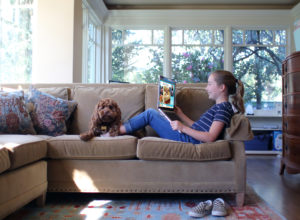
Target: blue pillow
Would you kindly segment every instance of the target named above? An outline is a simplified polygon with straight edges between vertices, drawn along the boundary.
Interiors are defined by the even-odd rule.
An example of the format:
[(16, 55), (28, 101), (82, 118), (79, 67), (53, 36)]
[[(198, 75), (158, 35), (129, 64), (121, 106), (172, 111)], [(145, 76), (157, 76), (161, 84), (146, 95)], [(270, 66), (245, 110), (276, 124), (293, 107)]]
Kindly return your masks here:
[(37, 133), (38, 134), (42, 134), (52, 136), (56, 136), (64, 134), (67, 132), (66, 122), (70, 117), (73, 112), (77, 106), (77, 103), (74, 101), (70, 101), (64, 100), (42, 92), (33, 88), (29, 90), (28, 103), (32, 105), (32, 109), (30, 112), (34, 127)]
[(11, 134), (36, 134), (32, 122), (30, 115), (26, 108), (24, 100), (24, 95), (23, 91), (15, 91), (13, 92), (0, 92), (0, 133)]

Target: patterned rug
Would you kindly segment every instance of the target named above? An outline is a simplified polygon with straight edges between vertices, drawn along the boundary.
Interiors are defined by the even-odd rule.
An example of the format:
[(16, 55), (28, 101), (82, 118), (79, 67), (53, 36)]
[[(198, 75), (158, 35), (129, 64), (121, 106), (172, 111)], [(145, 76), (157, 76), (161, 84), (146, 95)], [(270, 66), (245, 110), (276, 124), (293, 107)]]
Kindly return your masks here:
[[(6, 219), (7, 220), (95, 220), (102, 219), (106, 220), (110, 219), (121, 220), (176, 220), (193, 219), (188, 216), (189, 210), (201, 201), (209, 199), (215, 199), (217, 195), (191, 195), (187, 196), (179, 195), (124, 195), (88, 194), (61, 193), (48, 193), (46, 204), (43, 208), (36, 207), (35, 203), (31, 203), (21, 209)], [(220, 220), (224, 219), (261, 220), (274, 220), (285, 219), (272, 209), (263, 201), (259, 197), (249, 186), (247, 190), (245, 201), (245, 205), (241, 208), (235, 208), (234, 195), (227, 195), (221, 196), (226, 202), (228, 216), (224, 217), (219, 217), (207, 216), (201, 219), (216, 219)]]

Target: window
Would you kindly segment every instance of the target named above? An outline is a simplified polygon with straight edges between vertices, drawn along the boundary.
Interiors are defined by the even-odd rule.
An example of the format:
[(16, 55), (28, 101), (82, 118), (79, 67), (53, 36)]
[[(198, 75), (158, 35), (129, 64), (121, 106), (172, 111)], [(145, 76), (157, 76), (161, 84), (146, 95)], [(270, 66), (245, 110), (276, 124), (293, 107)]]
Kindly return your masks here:
[(172, 76), (177, 82), (186, 83), (207, 82), (208, 74), (214, 70), (224, 68), (224, 30), (197, 30), (172, 30)]
[(253, 108), (269, 110), (276, 108), (277, 103), (281, 104), (281, 97), (282, 99), (281, 90), (282, 86), (281, 81), (281, 64), (286, 55), (287, 40), (286, 37), (286, 30), (251, 30), (233, 29), (232, 33), (233, 55), (233, 67), (235, 75), (244, 82), (245, 88), (245, 98), (244, 96), (245, 103), (253, 105)]
[(116, 30), (115, 28), (112, 32), (112, 80), (117, 81), (127, 82), (134, 83), (156, 83), (158, 80), (158, 76), (163, 74), (163, 65), (164, 43), (164, 30)]
[(32, 30), (33, 16), (34, 12), (33, 8), (34, 0), (11, 0), (9, 1), (0, 1), (0, 82), (11, 83), (27, 83), (31, 82), (32, 70)]
[(83, 83), (95, 83), (99, 82), (98, 78), (100, 77), (100, 68), (99, 64), (100, 60), (100, 29), (98, 24), (100, 23), (96, 17), (89, 8), (90, 8), (88, 4), (84, 0), (83, 5), (83, 60), (82, 64), (83, 72)]

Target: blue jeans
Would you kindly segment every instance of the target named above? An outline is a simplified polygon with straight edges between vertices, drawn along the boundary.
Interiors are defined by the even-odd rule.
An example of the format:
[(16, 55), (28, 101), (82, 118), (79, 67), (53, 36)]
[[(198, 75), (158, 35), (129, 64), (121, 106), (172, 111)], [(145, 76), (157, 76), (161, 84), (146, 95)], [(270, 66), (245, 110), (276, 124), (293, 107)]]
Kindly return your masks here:
[(157, 110), (153, 109), (148, 109), (146, 110), (140, 114), (132, 118), (125, 123), (124, 124), (126, 131), (126, 133), (131, 133), (138, 130), (143, 128), (148, 125), (149, 125), (155, 130), (158, 135), (162, 138), (168, 139), (176, 141), (189, 142), (194, 144), (198, 144), (201, 142), (183, 133), (178, 132), (177, 130), (173, 130), (168, 120), (163, 117)]

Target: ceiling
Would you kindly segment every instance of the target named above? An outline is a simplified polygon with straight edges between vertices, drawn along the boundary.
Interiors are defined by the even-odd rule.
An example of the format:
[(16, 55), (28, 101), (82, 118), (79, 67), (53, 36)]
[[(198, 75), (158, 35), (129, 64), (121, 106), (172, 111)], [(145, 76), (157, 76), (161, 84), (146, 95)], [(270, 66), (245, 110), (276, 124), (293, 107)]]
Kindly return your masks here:
[(134, 9), (291, 9), (300, 2), (300, 0), (103, 0), (104, 3), (109, 10)]

